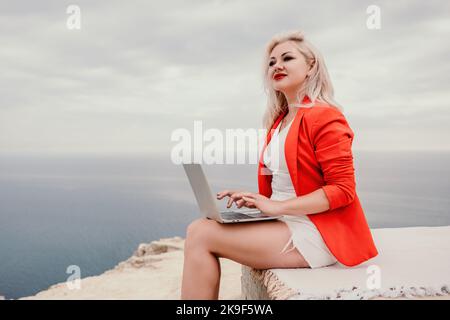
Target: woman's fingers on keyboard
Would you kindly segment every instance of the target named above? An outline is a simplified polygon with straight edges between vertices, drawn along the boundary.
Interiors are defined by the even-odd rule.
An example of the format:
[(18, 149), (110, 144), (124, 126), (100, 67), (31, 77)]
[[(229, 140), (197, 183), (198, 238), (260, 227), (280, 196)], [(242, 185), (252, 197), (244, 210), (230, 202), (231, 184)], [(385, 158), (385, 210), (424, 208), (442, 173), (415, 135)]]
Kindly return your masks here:
[(235, 203), (236, 201), (236, 205), (237, 205), (237, 201), (241, 199), (243, 197), (238, 193), (240, 192), (235, 192), (230, 195), (229, 194), (229, 198), (228, 202), (227, 207), (230, 207), (234, 201)]
[(226, 196), (230, 196), (229, 197), (236, 193), (241, 192), (238, 190), (233, 190), (227, 189), (222, 191), (221, 191), (216, 194), (217, 198), (217, 199), (221, 199)]
[(236, 196), (236, 192), (235, 192), (231, 194), (230, 193), (227, 205), (227, 207), (230, 207), (232, 204), (234, 202), (239, 199), (241, 199)]
[(236, 203), (237, 207), (240, 208), (245, 205), (245, 201), (241, 199), (239, 200), (237, 200)]
[(231, 197), (238, 207), (239, 209), (245, 202), (246, 201), (242, 200), (243, 192), (239, 191), (241, 192), (238, 192), (234, 193)]
[(248, 203), (244, 200), (242, 198), (244, 195), (251, 194), (251, 192), (240, 190), (234, 190), (228, 189), (217, 193), (217, 199), (222, 199), (226, 196), (230, 197), (229, 198), (227, 202), (227, 208), (229, 208), (232, 206), (233, 202), (235, 202), (237, 207), (240, 208), (243, 206), (247, 206), (251, 207), (249, 203)]
[(222, 199), (223, 197), (228, 195), (231, 194), (231, 190), (227, 190), (229, 189), (225, 190), (224, 190), (217, 193), (217, 199)]
[(236, 206), (239, 208), (243, 207), (243, 206), (251, 208), (251, 207), (255, 207), (254, 206), (243, 199), (243, 196), (244, 198), (245, 194), (249, 194), (249, 192), (238, 192), (232, 196), (235, 202), (236, 202)]

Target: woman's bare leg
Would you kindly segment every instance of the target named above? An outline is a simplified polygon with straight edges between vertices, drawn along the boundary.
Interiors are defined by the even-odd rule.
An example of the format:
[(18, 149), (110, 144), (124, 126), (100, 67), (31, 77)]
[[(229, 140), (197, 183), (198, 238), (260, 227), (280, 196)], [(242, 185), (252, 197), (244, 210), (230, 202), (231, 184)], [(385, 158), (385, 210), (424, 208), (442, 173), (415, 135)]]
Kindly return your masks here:
[(186, 250), (186, 244), (185, 246), (184, 256), (183, 275), (181, 295), (181, 299), (212, 299), (217, 300), (218, 298), (220, 282), (221, 270), (219, 259), (215, 255), (204, 248), (200, 247)]
[(222, 257), (230, 259), (244, 265), (257, 269), (282, 268), (293, 268), (310, 267), (298, 250), (293, 250), (281, 254), (280, 252), (290, 238), (290, 230), (285, 223), (280, 221), (271, 221), (229, 224), (220, 224), (213, 220), (203, 218), (196, 220), (189, 225), (185, 242), (183, 274), (181, 293), (181, 299), (218, 299), (221, 269), (218, 257)]

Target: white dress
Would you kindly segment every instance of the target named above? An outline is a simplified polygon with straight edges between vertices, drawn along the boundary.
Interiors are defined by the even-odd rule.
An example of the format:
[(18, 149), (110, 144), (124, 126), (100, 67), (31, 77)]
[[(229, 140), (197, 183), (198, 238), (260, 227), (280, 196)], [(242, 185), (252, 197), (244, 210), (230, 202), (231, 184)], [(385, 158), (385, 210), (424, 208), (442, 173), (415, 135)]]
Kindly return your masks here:
[[(285, 252), (288, 246), (292, 243), (292, 247), (287, 252), (297, 248), (312, 269), (331, 265), (337, 262), (336, 258), (332, 254), (327, 247), (319, 231), (307, 215), (284, 215), (278, 220), (285, 222), (290, 230), (291, 236), (286, 246), (282, 249), (281, 253)], [(277, 127), (273, 134), (271, 141), (264, 151), (263, 159), (264, 163), (272, 173), (272, 194), (270, 199), (277, 200), (284, 200), (297, 197), (292, 182), (286, 163), (284, 147), (287, 134), (293, 121), (292, 119), (289, 124), (279, 133), (279, 129), (282, 121)]]

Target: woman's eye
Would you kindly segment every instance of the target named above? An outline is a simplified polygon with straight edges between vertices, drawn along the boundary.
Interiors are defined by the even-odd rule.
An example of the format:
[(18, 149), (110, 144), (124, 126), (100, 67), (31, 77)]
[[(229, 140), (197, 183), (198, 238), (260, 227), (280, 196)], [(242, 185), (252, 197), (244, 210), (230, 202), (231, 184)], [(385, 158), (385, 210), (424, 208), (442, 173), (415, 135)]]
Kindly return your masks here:
[[(289, 57), (285, 57), (284, 60), (285, 61), (291, 60), (293, 58)], [(269, 66), (273, 66), (274, 62), (272, 60), (269, 64)]]

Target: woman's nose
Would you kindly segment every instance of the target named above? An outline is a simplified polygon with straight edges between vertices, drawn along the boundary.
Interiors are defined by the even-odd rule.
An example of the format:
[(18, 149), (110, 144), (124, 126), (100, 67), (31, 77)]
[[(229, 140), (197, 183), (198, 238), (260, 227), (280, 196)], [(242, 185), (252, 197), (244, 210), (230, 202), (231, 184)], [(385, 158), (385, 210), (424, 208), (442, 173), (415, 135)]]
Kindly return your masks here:
[(278, 65), (278, 63), (274, 65), (274, 71), (277, 72), (281, 72), (283, 70), (282, 66)]

